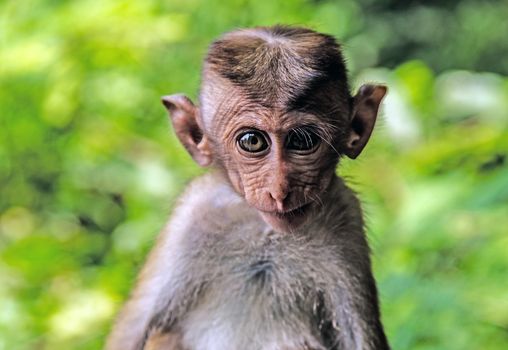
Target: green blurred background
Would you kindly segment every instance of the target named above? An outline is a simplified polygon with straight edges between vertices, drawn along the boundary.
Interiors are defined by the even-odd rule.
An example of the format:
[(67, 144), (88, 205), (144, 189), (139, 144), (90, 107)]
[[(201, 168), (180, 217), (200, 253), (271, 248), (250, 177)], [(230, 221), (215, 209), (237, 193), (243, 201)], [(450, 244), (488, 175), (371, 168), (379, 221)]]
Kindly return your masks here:
[(183, 92), (195, 98), (198, 90), (200, 65), (208, 44), (221, 33), (239, 27), (280, 23), (304, 25), (335, 35), (343, 42), (354, 89), (364, 82), (385, 82), (390, 88), (375, 135), (358, 161), (345, 161), (339, 172), (360, 192), (366, 212), (386, 330), (394, 349), (508, 349), (508, 17), (507, 1), (447, 1), (341, 0), (337, 1), (205, 0), (175, 1), (75, 0), (1, 0), (0, 5), (0, 349), (100, 349), (114, 317), (131, 288), (135, 276), (185, 183), (201, 172), (174, 137), (158, 97), (168, 93)]

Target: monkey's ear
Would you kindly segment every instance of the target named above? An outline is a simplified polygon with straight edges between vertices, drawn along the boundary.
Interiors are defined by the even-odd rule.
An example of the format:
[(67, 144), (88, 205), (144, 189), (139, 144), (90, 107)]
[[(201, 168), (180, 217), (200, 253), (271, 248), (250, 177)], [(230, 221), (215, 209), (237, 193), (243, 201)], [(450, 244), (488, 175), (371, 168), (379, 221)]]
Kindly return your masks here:
[(199, 123), (199, 110), (190, 99), (183, 95), (179, 94), (176, 95), (164, 96), (160, 99), (170, 114), (172, 123), (177, 136), (183, 145), (197, 163), (201, 166), (208, 166), (212, 161), (212, 155), (209, 143)]
[(348, 136), (344, 153), (350, 158), (355, 159), (361, 152), (369, 139), (376, 121), (378, 110), (381, 102), (387, 91), (387, 87), (380, 85), (362, 85), (357, 94), (353, 99), (353, 108), (350, 128), (350, 132)]

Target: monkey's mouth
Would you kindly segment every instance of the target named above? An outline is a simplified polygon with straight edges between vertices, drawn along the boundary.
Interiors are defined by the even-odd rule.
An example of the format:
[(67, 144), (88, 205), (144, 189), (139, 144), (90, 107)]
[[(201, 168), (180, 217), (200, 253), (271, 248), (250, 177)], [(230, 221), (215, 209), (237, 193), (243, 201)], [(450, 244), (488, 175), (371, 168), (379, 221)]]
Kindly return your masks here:
[(269, 213), (281, 218), (285, 218), (296, 217), (304, 215), (309, 207), (310, 207), (311, 203), (309, 203), (289, 211), (281, 212), (277, 212)]
[(281, 231), (289, 231), (296, 228), (305, 222), (306, 217), (310, 210), (312, 203), (308, 203), (293, 210), (281, 212), (277, 211), (269, 212), (264, 211), (260, 211), (261, 215), (265, 221), (275, 229)]

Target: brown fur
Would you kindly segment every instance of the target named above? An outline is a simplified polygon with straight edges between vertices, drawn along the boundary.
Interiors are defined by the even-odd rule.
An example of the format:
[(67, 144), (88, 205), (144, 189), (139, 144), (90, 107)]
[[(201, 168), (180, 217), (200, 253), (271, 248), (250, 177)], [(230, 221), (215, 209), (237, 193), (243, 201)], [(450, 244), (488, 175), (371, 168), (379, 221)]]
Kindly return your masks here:
[(230, 33), (212, 44), (205, 61), (205, 68), (217, 72), (247, 93), (252, 99), (267, 106), (291, 109), (300, 108), (308, 102), (313, 102), (312, 98), (308, 101), (304, 101), (308, 93), (315, 90), (318, 85), (324, 86), (328, 84), (328, 89), (336, 88), (336, 92), (341, 98), (332, 100), (334, 104), (341, 103), (348, 95), (346, 70), (339, 46), (333, 37), (303, 28), (277, 26), (268, 28), (261, 28)]

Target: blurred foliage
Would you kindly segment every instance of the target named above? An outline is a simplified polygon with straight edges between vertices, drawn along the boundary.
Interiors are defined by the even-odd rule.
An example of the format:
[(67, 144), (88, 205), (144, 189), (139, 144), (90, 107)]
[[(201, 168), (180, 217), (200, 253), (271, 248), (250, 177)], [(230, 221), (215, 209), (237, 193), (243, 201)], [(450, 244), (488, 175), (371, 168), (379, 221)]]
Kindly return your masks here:
[(166, 114), (157, 100), (165, 93), (184, 92), (195, 98), (198, 89), (200, 65), (208, 43), (223, 32), (239, 27), (280, 23), (305, 25), (337, 36), (343, 43), (355, 88), (364, 81), (380, 81), (389, 85), (383, 116), (366, 151), (357, 162), (345, 161), (339, 172), (347, 177), (364, 201), (386, 328), (394, 349), (506, 349), (508, 344), (508, 145), (508, 3), (504, 1), (405, 1), (385, 0), (293, 1), (247, 0), (209, 1), (105, 0), (3, 0), (0, 9), (0, 349), (100, 349), (115, 314), (131, 288), (134, 277), (184, 184), (200, 171), (178, 143), (168, 125)]

